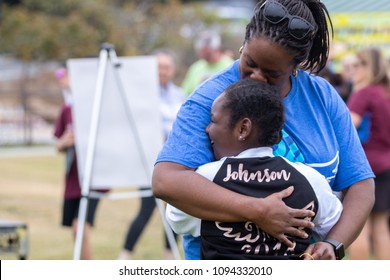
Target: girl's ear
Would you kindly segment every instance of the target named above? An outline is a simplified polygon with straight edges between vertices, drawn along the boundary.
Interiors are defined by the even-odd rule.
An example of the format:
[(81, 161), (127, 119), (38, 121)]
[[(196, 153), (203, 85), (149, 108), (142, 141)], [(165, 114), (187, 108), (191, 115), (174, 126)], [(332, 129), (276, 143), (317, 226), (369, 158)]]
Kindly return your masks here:
[(238, 140), (240, 141), (244, 141), (249, 137), (252, 132), (252, 123), (250, 119), (248, 118), (242, 118), (238, 123)]

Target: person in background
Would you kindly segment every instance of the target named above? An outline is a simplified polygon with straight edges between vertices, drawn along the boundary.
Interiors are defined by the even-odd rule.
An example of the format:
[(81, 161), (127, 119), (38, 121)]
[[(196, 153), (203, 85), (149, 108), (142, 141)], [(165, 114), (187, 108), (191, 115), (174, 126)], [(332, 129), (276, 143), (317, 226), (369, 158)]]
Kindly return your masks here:
[(223, 48), (222, 53), (223, 51), (223, 54), (233, 59), (234, 60), (236, 59), (235, 54), (236, 53), (232, 50), (228, 48)]
[(197, 55), (200, 59), (195, 62), (190, 66), (182, 83), (182, 87), (184, 92), (187, 96), (192, 93), (192, 91), (204, 81), (212, 75), (221, 70), (225, 68), (233, 62), (232, 58), (224, 53), (221, 47), (221, 39), (219, 34), (214, 31), (210, 30), (205, 30), (198, 36), (194, 44), (194, 48)]
[(275, 238), (267, 234), (250, 221), (231, 223), (225, 223), (214, 221), (200, 221), (169, 205), (166, 212), (167, 220), (174, 230), (179, 233), (189, 233), (197, 236), (201, 235), (201, 255), (202, 259), (311, 259), (311, 255), (304, 253), (312, 238), (318, 241), (323, 240), (329, 231), (340, 217), (342, 210), (342, 205), (339, 199), (333, 194), (326, 178), (312, 168), (300, 163), (293, 163), (282, 157), (273, 157), (272, 146), (278, 143), (282, 136), (282, 129), (284, 122), (284, 110), (280, 94), (273, 86), (255, 80), (245, 79), (237, 82), (228, 87), (214, 102), (211, 111), (211, 121), (206, 130), (212, 144), (214, 155), (217, 161), (200, 166), (196, 171), (203, 176), (223, 187), (245, 195), (262, 198), (291, 186), (296, 186), (296, 191), (284, 201), (291, 207), (312, 210), (317, 214), (313, 220), (315, 227), (311, 229), (306, 229), (309, 239), (290, 237), (294, 244), (292, 248), (287, 247)]
[(349, 96), (351, 89), (351, 84), (349, 81), (345, 80), (344, 79), (341, 73), (334, 72), (327, 67), (322, 70), (319, 74), (322, 78), (326, 79), (335, 89), (339, 94), (345, 103), (346, 102)]
[[(151, 54), (156, 56), (158, 65), (159, 85), (161, 102), (160, 107), (164, 138), (165, 140), (167, 138), (170, 131), (178, 110), (185, 100), (185, 96), (181, 88), (174, 84), (172, 80), (175, 74), (175, 66), (176, 66), (174, 53), (168, 49), (157, 49)], [(142, 197), (139, 211), (129, 227), (123, 247), (117, 259), (131, 259), (134, 248), (145, 227), (150, 219), (156, 206), (155, 196), (151, 196), (149, 197)], [(172, 251), (166, 235), (164, 235), (165, 241), (164, 259), (172, 259), (173, 257)], [(174, 238), (178, 238), (176, 234)]]
[(69, 82), (69, 78), (67, 73), (67, 69), (63, 67), (59, 68), (55, 71), (55, 76), (60, 86), (63, 98), (64, 103), (67, 104), (71, 104), (72, 102), (72, 96), (70, 91)]
[[(195, 169), (204, 164), (214, 160), (211, 143), (205, 131), (210, 121), (210, 112), (213, 101), (231, 84), (241, 79), (253, 79), (265, 82), (275, 86), (280, 90), (285, 108), (285, 122), (282, 141), (273, 147), (274, 155), (281, 155), (294, 162), (302, 162), (316, 169), (327, 179), (333, 191), (337, 192), (343, 199), (343, 211), (340, 218), (323, 241), (310, 244), (305, 252), (311, 255), (315, 259), (341, 259), (344, 254), (344, 246), (348, 247), (360, 233), (371, 211), (374, 201), (374, 191), (373, 174), (351, 120), (350, 114), (346, 105), (335, 90), (325, 79), (309, 73), (318, 73), (326, 65), (329, 53), (329, 33), (328, 26), (331, 22), (325, 5), (317, 0), (259, 0), (252, 18), (247, 26), (239, 60), (206, 81), (193, 92), (180, 109), (171, 133), (156, 161), (153, 173), (152, 185), (155, 196), (191, 215), (206, 220), (228, 222), (253, 221), (257, 226), (289, 247), (293, 245), (288, 236), (308, 238), (304, 228), (313, 228), (314, 224), (308, 218), (315, 214), (310, 210), (290, 208), (284, 202), (298, 187), (288, 188), (260, 199), (242, 195), (223, 188), (196, 173)], [(200, 259), (200, 239), (189, 235), (183, 235), (183, 246), (187, 259)]]
[(357, 53), (358, 63), (355, 71), (353, 77), (354, 84), (358, 85), (358, 90), (352, 93), (347, 104), (350, 110), (353, 123), (356, 127), (360, 126), (364, 117), (369, 113), (370, 123), (369, 139), (362, 145), (375, 175), (375, 204), (365, 225), (359, 236), (349, 249), (349, 257), (352, 259), (369, 259), (372, 257), (376, 259), (386, 260), (390, 260), (390, 232), (388, 224), (390, 205), (390, 96), (390, 80), (388, 74), (388, 63), (380, 50), (375, 48), (371, 48), (362, 50)]
[(332, 69), (330, 65), (329, 64), (321, 70), (318, 74), (321, 77), (327, 80), (336, 90), (339, 94), (345, 103), (346, 102), (351, 92), (352, 88), (352, 82), (343, 75), (343, 73), (336, 72)]
[(357, 89), (355, 84), (355, 89), (354, 88), (353, 78), (355, 71), (355, 70), (358, 66), (358, 60), (355, 54), (353, 53), (347, 53), (341, 60), (341, 69), (340, 74), (341, 74), (346, 86), (345, 89), (343, 96), (342, 94), (343, 101), (347, 102), (353, 90), (354, 90), (358, 90)]
[[(62, 220), (62, 225), (66, 227), (72, 227), (73, 235), (76, 239), (79, 207), (81, 198), (81, 189), (79, 179), (75, 146), (75, 139), (73, 130), (72, 109), (72, 104), (71, 91), (69, 85), (69, 79), (67, 69), (61, 68), (54, 73), (61, 87), (63, 93), (65, 93), (64, 98), (64, 104), (58, 117), (55, 123), (54, 135), (56, 138), (56, 147), (59, 152), (65, 153), (66, 164), (65, 165), (65, 185)], [(90, 242), (90, 231), (94, 224), (95, 216), (99, 201), (99, 199), (93, 198), (89, 198), (86, 220), (82, 244), (80, 259), (92, 259), (92, 250)]]

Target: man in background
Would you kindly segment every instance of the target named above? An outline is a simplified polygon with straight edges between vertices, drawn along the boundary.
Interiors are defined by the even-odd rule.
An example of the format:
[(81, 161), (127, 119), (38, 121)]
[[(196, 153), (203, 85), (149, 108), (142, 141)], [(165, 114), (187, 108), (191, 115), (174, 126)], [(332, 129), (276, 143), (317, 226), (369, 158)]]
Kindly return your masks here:
[(225, 68), (230, 65), (233, 61), (233, 59), (222, 51), (221, 44), (221, 39), (218, 33), (213, 31), (207, 30), (201, 33), (196, 40), (194, 46), (196, 53), (200, 59), (193, 63), (189, 68), (182, 84), (183, 91), (187, 96), (191, 94), (193, 90), (205, 80), (215, 73)]

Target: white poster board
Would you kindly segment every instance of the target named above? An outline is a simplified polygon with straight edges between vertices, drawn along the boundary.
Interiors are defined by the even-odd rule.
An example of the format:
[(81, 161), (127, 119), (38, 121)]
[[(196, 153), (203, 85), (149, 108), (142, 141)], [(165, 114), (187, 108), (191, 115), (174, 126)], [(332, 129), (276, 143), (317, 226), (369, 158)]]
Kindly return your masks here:
[[(163, 139), (161, 117), (157, 62), (155, 56), (142, 56), (138, 57), (119, 57), (120, 67), (115, 69), (110, 60), (107, 65), (103, 83), (103, 90), (98, 120), (98, 124), (90, 183), (90, 189), (114, 188), (144, 186), (152, 186), (150, 181), (154, 164), (157, 156), (162, 147)], [(67, 63), (71, 88), (73, 96), (73, 121), (74, 125), (79, 175), (80, 183), (83, 181), (90, 130), (99, 62), (99, 58), (87, 58), (85, 59), (70, 59)], [(146, 162), (147, 169), (143, 163)]]

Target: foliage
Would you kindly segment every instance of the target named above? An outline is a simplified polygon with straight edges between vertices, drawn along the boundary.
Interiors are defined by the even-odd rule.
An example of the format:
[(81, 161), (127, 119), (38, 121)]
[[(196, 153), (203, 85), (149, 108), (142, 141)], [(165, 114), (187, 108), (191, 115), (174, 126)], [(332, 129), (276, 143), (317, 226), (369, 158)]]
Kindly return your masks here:
[(113, 43), (119, 55), (135, 55), (146, 54), (159, 47), (171, 47), (186, 57), (184, 51), (193, 52), (192, 45), (192, 39), (198, 30), (208, 26), (218, 25), (221, 21), (213, 14), (204, 12), (199, 4), (184, 5), (181, 1), (176, 0), (156, 1), (151, 0), (143, 1), (129, 0), (103, 1), (86, 0), (82, 1), (74, 0), (48, 1), (34, 0), (24, 0), (18, 5), (3, 5), (2, 16), (0, 23), (0, 53), (6, 53), (26, 61), (37, 60), (65, 60), (70, 57), (80, 57), (97, 55), (101, 44), (107, 42)]
[(103, 41), (110, 40), (113, 36), (117, 36), (114, 27), (110, 22), (111, 15), (106, 12), (105, 6), (96, 3), (92, 6), (91, 1), (78, 2), (74, 0), (52, 1), (26, 0), (21, 5), (10, 7), (4, 6), (3, 16), (0, 26), (0, 36), (2, 40), (0, 51), (7, 53), (27, 61), (31, 60), (64, 59), (71, 56), (84, 56), (92, 53), (96, 53), (96, 46)]

